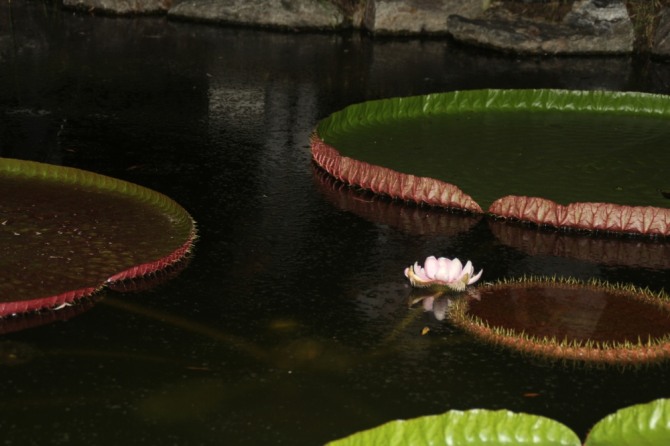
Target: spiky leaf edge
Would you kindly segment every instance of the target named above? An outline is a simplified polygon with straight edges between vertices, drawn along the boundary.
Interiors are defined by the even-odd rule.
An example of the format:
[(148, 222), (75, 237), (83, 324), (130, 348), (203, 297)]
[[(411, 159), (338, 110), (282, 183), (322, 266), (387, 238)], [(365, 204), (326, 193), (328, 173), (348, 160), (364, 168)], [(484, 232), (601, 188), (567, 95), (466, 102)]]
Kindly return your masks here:
[[(627, 342), (602, 343), (593, 341), (579, 341), (535, 336), (505, 327), (492, 326), (480, 318), (467, 313), (469, 305), (467, 299), (459, 299), (450, 306), (448, 316), (450, 321), (484, 341), (523, 353), (541, 356), (554, 360), (586, 362), (596, 364), (634, 366), (662, 361), (670, 357), (670, 334), (659, 338), (639, 339), (637, 343)], [(642, 300), (666, 308), (670, 308), (670, 297), (664, 292), (654, 292), (647, 288), (640, 288), (630, 284), (614, 284), (596, 279), (592, 279), (586, 282), (574, 278), (534, 276), (524, 276), (520, 278), (504, 279), (497, 282), (483, 285), (476, 288), (493, 287), (527, 286), (531, 284), (578, 288), (583, 287), (603, 287), (612, 292)]]

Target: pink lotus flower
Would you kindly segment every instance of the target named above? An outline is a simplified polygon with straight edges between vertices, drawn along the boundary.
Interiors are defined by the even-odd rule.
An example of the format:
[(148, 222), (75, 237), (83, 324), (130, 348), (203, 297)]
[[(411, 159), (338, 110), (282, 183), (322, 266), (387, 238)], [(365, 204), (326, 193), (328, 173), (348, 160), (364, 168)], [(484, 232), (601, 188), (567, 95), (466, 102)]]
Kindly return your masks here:
[(474, 274), (474, 267), (469, 260), (464, 266), (458, 258), (450, 259), (442, 257), (438, 258), (431, 256), (425, 260), (423, 268), (417, 262), (405, 269), (404, 273), (413, 287), (418, 287), (423, 288), (432, 287), (440, 289), (446, 289), (459, 292), (464, 291), (467, 286), (473, 284), (481, 277), (483, 270), (481, 270), (476, 274)]

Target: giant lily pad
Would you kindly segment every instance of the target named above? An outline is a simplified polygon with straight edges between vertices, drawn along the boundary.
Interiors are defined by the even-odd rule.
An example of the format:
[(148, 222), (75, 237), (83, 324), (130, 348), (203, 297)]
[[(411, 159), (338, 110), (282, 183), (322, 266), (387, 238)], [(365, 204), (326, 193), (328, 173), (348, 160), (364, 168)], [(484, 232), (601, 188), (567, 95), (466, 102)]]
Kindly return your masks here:
[(153, 274), (181, 260), (190, 252), (196, 233), (193, 219), (183, 208), (166, 196), (135, 184), (81, 170), (32, 162), (0, 158), (0, 271), (0, 316), (59, 306), (91, 294), (107, 284)]
[(400, 199), (491, 214), (560, 227), (636, 233), (670, 235), (670, 184), (664, 168), (670, 161), (670, 152), (665, 149), (670, 135), (670, 97), (649, 94), (593, 91), (531, 90), (477, 90), (378, 100), (350, 106), (320, 121), (312, 138), (312, 152), (315, 162), (332, 175), (347, 183)]
[(587, 437), (586, 446), (653, 446), (670, 444), (670, 399), (659, 399), (651, 402), (627, 407), (607, 416), (596, 424)]
[[(494, 411), (478, 409), (463, 411), (452, 410), (439, 415), (429, 415), (407, 420), (397, 420), (330, 442), (326, 446), (362, 446), (375, 444), (394, 445), (436, 445), (489, 446), (506, 445), (580, 446), (581, 443), (576, 433), (562, 423), (552, 419), (535, 415), (504, 410)], [(670, 443), (670, 400), (660, 399), (647, 403), (627, 407), (607, 416), (596, 424), (586, 438), (584, 446), (651, 446), (664, 445)]]
[(586, 282), (568, 278), (524, 277), (524, 278), (485, 284), (469, 292), (465, 299), (458, 299), (449, 308), (449, 317), (452, 322), (483, 340), (527, 354), (558, 360), (581, 362), (587, 364), (635, 365), (665, 361), (670, 357), (670, 298), (664, 293), (641, 289), (631, 285), (615, 284), (593, 280)]
[(519, 445), (568, 446), (580, 446), (581, 442), (576, 434), (563, 424), (551, 419), (535, 415), (515, 413), (507, 410), (494, 411), (478, 409), (464, 411), (453, 410), (440, 415), (425, 416), (408, 420), (400, 420), (392, 421), (378, 427), (357, 433), (345, 438), (331, 442), (326, 446), (362, 446), (382, 444), (388, 446), (449, 445), (478, 446)]

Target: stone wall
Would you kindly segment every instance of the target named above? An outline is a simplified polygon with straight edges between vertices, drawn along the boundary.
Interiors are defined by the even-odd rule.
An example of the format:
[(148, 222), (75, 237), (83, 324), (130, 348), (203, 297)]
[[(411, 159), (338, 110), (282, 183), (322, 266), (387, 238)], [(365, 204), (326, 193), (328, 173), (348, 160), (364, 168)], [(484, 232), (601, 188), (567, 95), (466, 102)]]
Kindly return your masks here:
[[(601, 55), (630, 54), (635, 51), (635, 37), (633, 24), (624, 0), (575, 0), (571, 5), (571, 9), (558, 21), (539, 16), (528, 16), (517, 5), (533, 3), (533, 0), (516, 1), (466, 0), (61, 0), (64, 7), (94, 13), (128, 15), (163, 14), (172, 19), (189, 20), (232, 25), (254, 26), (294, 30), (340, 30), (353, 27), (377, 35), (448, 35), (457, 40), (470, 44), (513, 53), (560, 55), (566, 54)], [(652, 55), (670, 57), (670, 8), (665, 8), (661, 12), (649, 50)], [(547, 3), (536, 1), (536, 8)]]

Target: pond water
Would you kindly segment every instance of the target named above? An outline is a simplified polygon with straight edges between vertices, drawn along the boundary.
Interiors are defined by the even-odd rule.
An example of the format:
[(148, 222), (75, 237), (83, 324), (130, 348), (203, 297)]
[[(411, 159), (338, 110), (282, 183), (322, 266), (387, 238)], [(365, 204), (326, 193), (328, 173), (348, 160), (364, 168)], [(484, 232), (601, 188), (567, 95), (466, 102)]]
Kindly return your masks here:
[(670, 65), (617, 58), (518, 59), (463, 48), (442, 40), (373, 39), (355, 34), (297, 34), (166, 21), (161, 18), (114, 18), (61, 11), (49, 2), (4, 2), (0, 19), (0, 156), (73, 166), (131, 181), (164, 193), (181, 203), (198, 222), (199, 237), (192, 261), (182, 273), (154, 289), (131, 292), (106, 291), (67, 320), (52, 321), (48, 313), (24, 322), (35, 327), (17, 331), (18, 324), (0, 320), (0, 437), (5, 445), (62, 444), (316, 445), (390, 420), (471, 408), (508, 409), (553, 417), (583, 436), (596, 421), (619, 408), (670, 395), (670, 381), (665, 364), (636, 370), (593, 369), (550, 363), (487, 346), (421, 308), (408, 309), (409, 288), (402, 269), (431, 254), (471, 259), (486, 281), (526, 275), (556, 275), (630, 283), (655, 290), (670, 289), (667, 241), (567, 234), (379, 200), (328, 180), (310, 164), (309, 137), (317, 121), (349, 104), (371, 99), (475, 88), (551, 88), (631, 90), (670, 93)]

